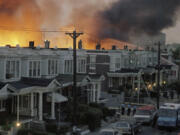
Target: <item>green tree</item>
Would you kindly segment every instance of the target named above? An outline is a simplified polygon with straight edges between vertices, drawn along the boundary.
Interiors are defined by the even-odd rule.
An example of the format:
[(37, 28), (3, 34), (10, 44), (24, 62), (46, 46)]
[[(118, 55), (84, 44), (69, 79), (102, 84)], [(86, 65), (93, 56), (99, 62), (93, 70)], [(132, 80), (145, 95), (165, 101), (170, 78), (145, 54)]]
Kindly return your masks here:
[(180, 59), (180, 48), (179, 46), (176, 50), (172, 51), (173, 55), (173, 58), (176, 59)]
[(178, 95), (178, 99), (180, 96), (180, 81), (175, 81), (177, 82), (174, 82), (167, 87), (171, 88), (172, 90), (176, 90), (176, 91)]

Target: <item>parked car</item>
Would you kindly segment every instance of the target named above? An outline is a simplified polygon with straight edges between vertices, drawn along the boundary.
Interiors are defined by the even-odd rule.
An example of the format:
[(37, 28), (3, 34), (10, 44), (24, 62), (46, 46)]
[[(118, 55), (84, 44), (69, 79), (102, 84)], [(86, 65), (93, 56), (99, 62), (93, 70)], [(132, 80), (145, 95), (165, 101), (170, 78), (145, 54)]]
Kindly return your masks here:
[(178, 111), (178, 117), (177, 122), (177, 126), (180, 127), (180, 108)]
[(103, 129), (100, 131), (100, 135), (122, 135), (118, 130), (109, 128), (110, 129)]
[(113, 128), (117, 130), (123, 135), (134, 135), (134, 131), (131, 124), (130, 123), (125, 121), (123, 121), (115, 123)]
[(148, 124), (150, 124), (152, 121), (156, 113), (156, 107), (152, 105), (146, 105), (148, 106), (144, 106), (137, 108), (137, 110), (134, 116), (135, 119), (137, 123)]
[(162, 105), (159, 110), (158, 113), (158, 117), (157, 124), (159, 128), (163, 127), (170, 128), (176, 128), (178, 124), (178, 116), (179, 104), (167, 103), (163, 105)]

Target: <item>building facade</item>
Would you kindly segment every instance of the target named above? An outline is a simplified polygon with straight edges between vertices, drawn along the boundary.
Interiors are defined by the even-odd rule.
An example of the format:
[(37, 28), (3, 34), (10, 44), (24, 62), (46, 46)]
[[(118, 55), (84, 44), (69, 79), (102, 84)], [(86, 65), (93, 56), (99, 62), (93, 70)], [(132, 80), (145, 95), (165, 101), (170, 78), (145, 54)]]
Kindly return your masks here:
[[(73, 97), (73, 92), (72, 88), (73, 82), (73, 49), (48, 48), (50, 47), (43, 48), (30, 46), (31, 47), (23, 48), (18, 47), (12, 48), (8, 46), (0, 48), (0, 113), (8, 112), (10, 114), (24, 115), (38, 118), (36, 119), (42, 120), (46, 115), (55, 120), (58, 104), (66, 102)], [(146, 83), (144, 79), (145, 74), (148, 74), (152, 76), (151, 83), (157, 83), (157, 71), (155, 67), (157, 66), (157, 51), (129, 50), (127, 48), (123, 50), (100, 50), (102, 49), (93, 50), (77, 49), (77, 82), (79, 102), (87, 103), (96, 102), (100, 102), (101, 98), (101, 91), (106, 91), (110, 89), (118, 89), (124, 85), (131, 84), (132, 90), (139, 90), (147, 87)], [(165, 81), (168, 82), (167, 72), (178, 71), (177, 66), (173, 63), (168, 62), (168, 60), (164, 60), (164, 69), (161, 73), (161, 84)], [(175, 79), (179, 77), (175, 74)]]

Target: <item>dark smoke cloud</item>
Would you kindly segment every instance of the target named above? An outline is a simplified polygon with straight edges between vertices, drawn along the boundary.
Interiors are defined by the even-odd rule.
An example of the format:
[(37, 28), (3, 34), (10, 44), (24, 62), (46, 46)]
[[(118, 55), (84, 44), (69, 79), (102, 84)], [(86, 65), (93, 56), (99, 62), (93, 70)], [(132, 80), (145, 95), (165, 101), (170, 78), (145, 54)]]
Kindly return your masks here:
[(154, 35), (158, 34), (164, 29), (172, 26), (175, 25), (176, 19), (176, 12), (178, 9), (180, 5), (180, 0), (118, 0), (118, 1), (114, 3), (111, 7), (100, 13), (100, 15), (102, 19), (102, 24), (98, 34), (102, 40), (102, 38), (113, 38), (122, 40), (127, 41), (130, 39), (130, 36), (143, 34)]

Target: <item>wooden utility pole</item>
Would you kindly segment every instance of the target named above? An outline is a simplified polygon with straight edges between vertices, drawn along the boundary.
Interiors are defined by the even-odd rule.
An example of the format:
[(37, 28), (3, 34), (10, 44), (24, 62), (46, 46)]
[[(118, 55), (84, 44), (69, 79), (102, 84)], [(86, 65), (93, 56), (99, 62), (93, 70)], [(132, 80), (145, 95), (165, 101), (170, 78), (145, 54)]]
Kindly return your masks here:
[(76, 74), (77, 71), (76, 70), (77, 61), (75, 60), (77, 59), (76, 54), (76, 40), (79, 36), (83, 34), (82, 32), (78, 33), (77, 33), (75, 29), (72, 33), (70, 32), (66, 33), (66, 35), (69, 35), (73, 40), (73, 104), (74, 102), (73, 108), (74, 106), (73, 111), (74, 111), (73, 114), (74, 115), (73, 118), (73, 126), (76, 126), (77, 124), (77, 93), (76, 84), (77, 86), (76, 76), (77, 72)]

